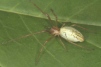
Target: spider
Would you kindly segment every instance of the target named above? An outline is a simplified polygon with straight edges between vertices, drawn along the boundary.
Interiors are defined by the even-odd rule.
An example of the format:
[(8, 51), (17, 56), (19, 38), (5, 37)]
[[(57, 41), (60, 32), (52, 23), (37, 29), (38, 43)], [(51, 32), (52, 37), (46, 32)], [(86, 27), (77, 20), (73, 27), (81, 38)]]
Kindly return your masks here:
[[(56, 21), (56, 25), (50, 26), (52, 27), (45, 30), (42, 30), (42, 31), (30, 34), (23, 36), (19, 38), (13, 39), (15, 40), (19, 40), (17, 39), (24, 38), (30, 36), (34, 34), (37, 34), (47, 32), (52, 35), (51, 36), (51, 37), (47, 39), (41, 47), (39, 51), (39, 53), (35, 61), (36, 65), (38, 63), (40, 56), (41, 55), (46, 44), (48, 42), (53, 38), (55, 37), (59, 37), (59, 39), (64, 49), (66, 49), (65, 45), (64, 44), (61, 39), (62, 38), (69, 42), (70, 43), (79, 47), (84, 48), (86, 48), (82, 46), (75, 43), (76, 42), (83, 42), (85, 40), (83, 34), (72, 26), (76, 26), (84, 29), (86, 29), (82, 27), (75, 24), (74, 24), (70, 26), (66, 26), (65, 22), (60, 28), (57, 24), (58, 23), (58, 19), (57, 16), (52, 9), (51, 10), (51, 11), (54, 16), (56, 20), (54, 21)], [(52, 23), (53, 23), (49, 15), (49, 14), (46, 13), (33, 2), (30, 0), (30, 1), (41, 13), (47, 17), (51, 24)], [(11, 41), (7, 41), (10, 42), (14, 40), (9, 40)], [(5, 44), (4, 42), (3, 44)]]
[[(60, 41), (61, 41), (62, 45), (64, 48), (65, 50), (66, 48), (64, 44), (61, 39), (62, 38), (63, 38), (69, 42), (73, 44), (82, 48), (86, 48), (75, 43), (76, 42), (83, 42), (84, 41), (84, 37), (81, 32), (80, 33), (77, 29), (73, 28), (73, 26), (77, 26), (80, 27), (80, 26), (74, 24), (74, 25), (69, 26), (65, 26), (65, 22), (61, 27), (57, 26), (57, 24), (58, 20), (57, 22), (58, 19), (56, 15), (52, 9), (51, 10), (52, 13), (56, 19), (56, 25), (54, 25), (50, 28), (49, 28), (46, 30), (44, 30), (37, 33), (47, 32), (51, 34), (52, 36), (45, 41), (43, 45), (40, 49), (38, 56), (36, 60), (36, 64), (37, 64), (41, 54), (42, 54), (44, 47), (48, 41), (49, 41), (53, 38), (55, 37), (59, 37)], [(51, 24), (52, 22), (52, 21), (49, 15), (49, 14), (46, 13), (33, 2), (30, 0), (35, 7), (42, 13), (47, 17), (50, 22)], [(81, 28), (82, 28), (83, 27), (81, 27)]]

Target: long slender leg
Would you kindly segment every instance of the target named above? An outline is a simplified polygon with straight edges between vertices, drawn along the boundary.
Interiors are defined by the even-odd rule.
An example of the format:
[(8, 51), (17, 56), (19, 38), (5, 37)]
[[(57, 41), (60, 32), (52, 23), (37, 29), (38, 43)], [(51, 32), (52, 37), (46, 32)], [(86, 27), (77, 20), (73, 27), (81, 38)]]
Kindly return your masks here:
[(52, 36), (46, 40), (42, 46), (39, 51), (39, 53), (36, 59), (35, 64), (37, 65), (40, 58), (41, 53), (42, 55), (43, 49), (44, 48), (45, 48), (46, 43), (51, 40), (54, 36)]
[(64, 27), (66, 24), (67, 23), (63, 23), (62, 27)]
[(49, 15), (46, 13), (41, 9), (33, 2), (30, 0), (28, 1), (31, 1), (34, 6), (39, 10), (48, 18), (51, 23), (52, 23), (52, 21)]
[(74, 45), (79, 47), (82, 48), (89, 50), (93, 50), (94, 49), (90, 49), (86, 47), (84, 47), (73, 42), (69, 41), (67, 41)]
[(59, 36), (59, 39), (64, 49), (67, 51), (67, 49), (65, 45)]
[(62, 24), (62, 28), (63, 27), (69, 23), (72, 23), (70, 22), (65, 22)]
[(56, 20), (56, 27), (58, 22), (58, 17), (57, 16), (54, 12), (53, 9), (50, 9), (54, 16), (55, 16)]
[(87, 30), (87, 29), (76, 24), (74, 24), (70, 26), (75, 26), (81, 28), (85, 30)]
[(46, 32), (46, 30), (41, 30), (43, 31), (38, 32), (25, 35), (22, 36), (14, 39), (10, 40), (6, 42), (1, 43), (4, 44), (6, 44), (12, 42), (16, 40), (18, 40), (22, 38), (27, 38), (25, 37), (32, 36), (34, 34), (38, 34)]
[(91, 32), (95, 33), (95, 32), (87, 29), (83, 27), (76, 24), (74, 24), (70, 26), (75, 26), (80, 28), (89, 32)]

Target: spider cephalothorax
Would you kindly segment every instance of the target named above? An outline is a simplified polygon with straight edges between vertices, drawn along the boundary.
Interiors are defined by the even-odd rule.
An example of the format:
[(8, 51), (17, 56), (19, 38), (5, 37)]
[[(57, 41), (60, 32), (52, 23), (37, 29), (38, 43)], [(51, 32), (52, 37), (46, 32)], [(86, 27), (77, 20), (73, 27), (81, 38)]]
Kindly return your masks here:
[(55, 36), (59, 36), (60, 34), (60, 29), (58, 27), (52, 26), (54, 27), (50, 28), (50, 33)]

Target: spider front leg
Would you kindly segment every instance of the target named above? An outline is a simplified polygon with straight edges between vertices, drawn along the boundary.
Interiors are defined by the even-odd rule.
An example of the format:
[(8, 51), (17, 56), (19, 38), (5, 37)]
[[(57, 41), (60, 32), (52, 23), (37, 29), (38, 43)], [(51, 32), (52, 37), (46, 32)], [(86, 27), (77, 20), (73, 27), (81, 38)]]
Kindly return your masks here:
[(46, 13), (40, 8), (33, 2), (30, 0), (28, 1), (32, 2), (33, 5), (43, 14), (49, 19), (50, 23), (52, 23), (53, 25), (53, 23), (49, 15), (49, 14)]
[(53, 9), (50, 9), (56, 20), (56, 25), (57, 27), (58, 19), (58, 18)]
[(17, 40), (24, 38), (31, 36), (35, 34), (38, 34), (46, 32), (46, 30), (42, 30), (42, 31), (37, 32), (25, 35), (19, 37), (14, 39), (12, 39), (8, 41), (1, 43), (4, 44), (5, 44), (16, 41)]
[(39, 53), (35, 61), (36, 66), (37, 65), (40, 58), (41, 53), (42, 55), (43, 50), (45, 47), (46, 43), (50, 41), (54, 36), (52, 36), (46, 40), (42, 46), (39, 51)]

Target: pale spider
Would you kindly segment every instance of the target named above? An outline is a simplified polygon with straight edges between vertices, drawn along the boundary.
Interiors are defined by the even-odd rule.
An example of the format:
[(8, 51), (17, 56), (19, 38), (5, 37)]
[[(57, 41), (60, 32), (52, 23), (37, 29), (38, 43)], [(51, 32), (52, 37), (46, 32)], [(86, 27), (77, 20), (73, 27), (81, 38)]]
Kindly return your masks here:
[[(57, 18), (57, 17), (53, 10), (51, 8), (51, 12), (52, 12), (56, 19), (56, 25), (53, 26), (47, 30), (43, 30), (43, 31), (37, 33), (48, 32), (52, 35), (52, 36), (45, 41), (43, 45), (40, 49), (40, 54), (39, 52), (38, 56), (36, 60), (36, 62), (37, 64), (40, 57), (41, 53), (42, 54), (44, 46), (46, 45), (46, 43), (54, 37), (57, 37), (55, 36), (59, 37), (59, 38), (61, 42), (63, 47), (66, 49), (65, 45), (64, 44), (61, 39), (61, 37), (68, 41), (69, 42), (73, 44), (82, 48), (86, 48), (82, 46), (75, 43), (73, 42), (83, 42), (84, 41), (84, 37), (81, 32), (80, 32), (76, 29), (71, 26), (76, 26), (77, 26), (84, 29), (84, 28), (80, 26), (73, 24), (75, 25), (69, 26), (65, 26), (65, 22), (60, 28), (57, 26), (57, 21), (58, 23)], [(33, 2), (30, 0), (34, 6), (46, 16), (51, 23), (52, 23), (52, 21), (49, 15), (49, 14), (46, 13)]]
[[(63, 38), (67, 41), (70, 42), (70, 43), (82, 48), (86, 48), (87, 50), (87, 48), (77, 44), (74, 42), (83, 42), (84, 41), (84, 37), (81, 32), (80, 32), (76, 29), (72, 26), (74, 26), (81, 27), (79, 28), (86, 29), (82, 27), (75, 24), (74, 24), (70, 26), (66, 26), (65, 23), (60, 27), (58, 27), (57, 23), (58, 23), (56, 14), (55, 14), (53, 10), (51, 9), (52, 14), (53, 14), (56, 19), (56, 25), (52, 26), (53, 27), (46, 29), (48, 30), (43, 30), (39, 32), (34, 33), (23, 36), (19, 38), (18, 38), (8, 41), (9, 42), (20, 39), (20, 38), (24, 38), (32, 35), (35, 34), (46, 32), (50, 33), (52, 36), (45, 41), (43, 45), (43, 47), (42, 45), (39, 51), (39, 53), (37, 57), (35, 63), (36, 61), (36, 65), (38, 62), (41, 54), (42, 54), (44, 47), (48, 41), (52, 39), (52, 38), (57, 36), (57, 38), (58, 36), (61, 43), (65, 50), (66, 48), (64, 44), (61, 39), (62, 38)], [(30, 0), (35, 7), (47, 17), (50, 22), (51, 24), (52, 22), (52, 21), (49, 15), (46, 13), (41, 9), (33, 2)], [(4, 42), (3, 44), (5, 44)]]

